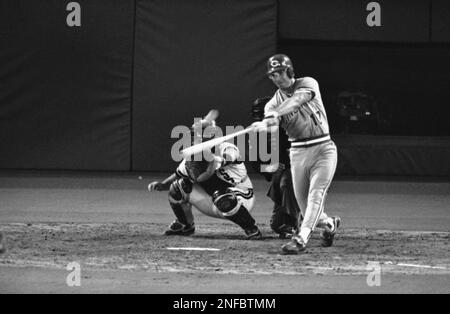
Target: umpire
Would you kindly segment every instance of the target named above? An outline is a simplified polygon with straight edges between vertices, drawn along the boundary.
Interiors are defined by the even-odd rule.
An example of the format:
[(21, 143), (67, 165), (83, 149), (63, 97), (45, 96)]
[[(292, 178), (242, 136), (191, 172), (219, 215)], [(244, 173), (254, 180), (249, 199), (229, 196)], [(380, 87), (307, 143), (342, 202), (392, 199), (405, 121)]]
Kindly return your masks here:
[[(276, 172), (272, 173), (260, 172), (260, 161), (252, 164), (253, 169), (263, 175), (267, 180), (271, 182), (267, 195), (274, 203), (272, 215), (270, 221), (270, 226), (273, 231), (278, 234), (281, 239), (285, 239), (290, 238), (297, 228), (300, 211), (294, 194), (290, 166), (290, 160), (288, 152), (289, 146), (288, 137), (284, 132), (280, 132), (279, 139), (279, 166)], [(261, 121), (264, 117), (264, 107), (271, 97), (263, 97), (255, 100), (252, 106), (252, 116), (254, 121)]]

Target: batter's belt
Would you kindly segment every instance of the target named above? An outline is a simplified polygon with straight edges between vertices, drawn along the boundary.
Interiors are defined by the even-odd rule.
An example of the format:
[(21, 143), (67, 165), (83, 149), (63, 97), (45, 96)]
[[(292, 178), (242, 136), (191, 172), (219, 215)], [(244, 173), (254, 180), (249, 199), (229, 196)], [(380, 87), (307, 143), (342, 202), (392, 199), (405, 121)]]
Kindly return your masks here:
[(329, 134), (324, 134), (319, 136), (303, 139), (291, 141), (291, 148), (304, 148), (313, 146), (325, 143), (331, 141), (331, 138)]

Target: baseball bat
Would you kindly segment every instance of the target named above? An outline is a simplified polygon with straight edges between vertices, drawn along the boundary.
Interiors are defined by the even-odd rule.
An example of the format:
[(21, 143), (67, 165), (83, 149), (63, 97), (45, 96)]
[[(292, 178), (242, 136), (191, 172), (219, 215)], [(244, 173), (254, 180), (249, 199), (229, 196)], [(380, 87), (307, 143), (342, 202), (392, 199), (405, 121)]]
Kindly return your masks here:
[(212, 139), (189, 147), (181, 151), (181, 155), (185, 158), (190, 157), (188, 156), (194, 155), (208, 149), (210, 149), (215, 146), (220, 144), (230, 139), (250, 132), (255, 130), (255, 127), (253, 125), (243, 130), (238, 131), (228, 135), (217, 138)]
[(214, 121), (218, 118), (219, 114), (219, 111), (217, 109), (213, 109), (208, 112), (208, 114), (202, 119), (208, 122), (210, 122)]

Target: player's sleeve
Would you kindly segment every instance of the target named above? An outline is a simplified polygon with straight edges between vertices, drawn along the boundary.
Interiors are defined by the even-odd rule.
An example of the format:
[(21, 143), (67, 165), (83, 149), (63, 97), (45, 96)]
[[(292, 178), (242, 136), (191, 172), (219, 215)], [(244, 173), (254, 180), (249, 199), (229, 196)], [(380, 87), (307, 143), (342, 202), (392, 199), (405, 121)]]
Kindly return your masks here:
[(181, 163), (178, 166), (175, 172), (178, 177), (180, 178), (184, 178), (189, 179), (189, 176), (186, 167), (186, 161), (184, 158)]
[(319, 85), (317, 81), (314, 78), (310, 77), (304, 77), (301, 82), (301, 83), (297, 89), (296, 89), (295, 93), (298, 93), (307, 92), (311, 94), (311, 99), (313, 99), (318, 93), (319, 95)]
[(264, 115), (266, 116), (268, 112), (270, 112), (274, 110), (276, 108), (277, 104), (276, 97), (276, 93), (266, 104), (264, 108)]

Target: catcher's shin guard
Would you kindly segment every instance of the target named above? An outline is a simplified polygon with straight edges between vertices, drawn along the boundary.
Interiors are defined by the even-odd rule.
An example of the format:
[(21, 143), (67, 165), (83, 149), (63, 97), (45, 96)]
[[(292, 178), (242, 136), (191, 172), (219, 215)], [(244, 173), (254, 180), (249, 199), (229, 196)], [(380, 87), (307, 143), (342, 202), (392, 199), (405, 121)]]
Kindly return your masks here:
[(232, 190), (228, 189), (224, 192), (216, 191), (213, 195), (213, 201), (218, 210), (220, 210), (225, 218), (233, 222), (241, 227), (245, 232), (248, 238), (260, 237), (261, 233), (256, 225), (256, 222), (249, 212), (238, 200), (235, 194)]
[(237, 212), (230, 216), (223, 215), (228, 219), (241, 227), (244, 231), (247, 239), (262, 239), (262, 235), (257, 225), (255, 220), (244, 206), (240, 206)]
[(191, 205), (187, 203), (181, 204), (174, 204), (170, 203), (170, 205), (177, 219), (181, 224), (186, 225), (190, 225), (194, 223), (194, 220), (192, 212)]
[(227, 219), (235, 223), (245, 230), (253, 229), (256, 225), (256, 221), (254, 219), (248, 211), (244, 206), (240, 206), (238, 210), (232, 215), (224, 215)]
[(185, 225), (189, 225), (193, 224), (194, 220), (192, 213), (191, 204), (188, 202), (189, 194), (192, 190), (192, 184), (189, 180), (181, 179), (172, 183), (169, 190), (169, 203), (177, 219), (181, 224)]

